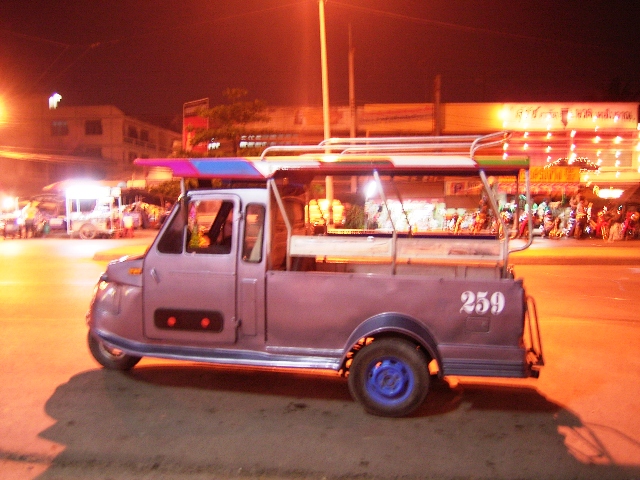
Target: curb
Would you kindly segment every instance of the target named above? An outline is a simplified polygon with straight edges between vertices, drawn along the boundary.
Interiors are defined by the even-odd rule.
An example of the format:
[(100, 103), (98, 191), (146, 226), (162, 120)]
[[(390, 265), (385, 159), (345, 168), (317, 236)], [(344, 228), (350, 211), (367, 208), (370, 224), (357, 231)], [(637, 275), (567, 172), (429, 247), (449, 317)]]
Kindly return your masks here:
[(93, 261), (112, 261), (117, 260), (125, 256), (132, 256), (143, 255), (149, 247), (148, 245), (138, 245), (136, 246), (122, 247), (103, 251), (95, 253), (93, 257)]
[(519, 256), (512, 254), (508, 262), (516, 266), (521, 265), (640, 265), (640, 257), (636, 256), (624, 257), (615, 257), (588, 255), (580, 256), (564, 256), (560, 257), (552, 256)]
[[(509, 258), (509, 264), (518, 265), (640, 265), (640, 249), (625, 249), (609, 250), (610, 255), (603, 255), (601, 250), (593, 247), (586, 247), (577, 252), (568, 252), (563, 249), (544, 252), (540, 250), (519, 252), (511, 254)], [(116, 248), (94, 253), (93, 261), (114, 261), (126, 256), (143, 255), (149, 247), (148, 245), (131, 246)]]
[[(532, 245), (526, 250), (512, 253), (509, 257), (509, 264), (518, 265), (640, 265), (640, 241), (625, 241), (612, 243), (599, 240), (584, 240), (562, 239), (558, 240), (544, 239), (536, 237)], [(153, 242), (158, 232), (157, 230), (142, 230), (137, 232), (136, 243), (96, 252), (92, 259), (96, 261), (114, 261), (126, 256), (143, 255)]]

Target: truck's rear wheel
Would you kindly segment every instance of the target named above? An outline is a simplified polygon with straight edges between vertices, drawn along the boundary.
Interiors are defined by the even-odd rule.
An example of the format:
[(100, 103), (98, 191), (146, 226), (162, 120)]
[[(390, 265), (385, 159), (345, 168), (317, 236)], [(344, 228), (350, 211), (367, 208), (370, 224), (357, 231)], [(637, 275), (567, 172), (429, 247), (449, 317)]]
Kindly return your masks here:
[(129, 355), (118, 349), (109, 346), (105, 344), (89, 332), (88, 339), (89, 348), (93, 356), (100, 364), (106, 368), (126, 371), (134, 367), (141, 359), (140, 357)]
[(397, 417), (407, 415), (412, 412), (422, 404), (428, 391), (430, 378), (427, 361), (423, 353), (419, 351), (415, 344), (404, 339), (385, 339), (375, 340), (356, 354), (349, 370), (348, 384), (351, 395), (357, 401), (361, 403), (367, 412), (380, 416)]
[(97, 231), (96, 226), (90, 223), (85, 223), (80, 227), (79, 232), (79, 237), (82, 239), (93, 239), (97, 236)]

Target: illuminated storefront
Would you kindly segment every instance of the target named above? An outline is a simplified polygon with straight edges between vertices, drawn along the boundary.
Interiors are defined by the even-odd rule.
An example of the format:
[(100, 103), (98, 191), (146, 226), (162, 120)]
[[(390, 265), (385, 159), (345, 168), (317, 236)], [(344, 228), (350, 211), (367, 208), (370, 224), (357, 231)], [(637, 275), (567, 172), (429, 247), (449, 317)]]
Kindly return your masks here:
[[(331, 107), (331, 130), (334, 136), (348, 136), (351, 124), (355, 123), (357, 136), (433, 135), (435, 131), (447, 135), (484, 134), (502, 130), (514, 132), (512, 138), (504, 150), (503, 155), (527, 155), (533, 167), (542, 167), (560, 164), (564, 167), (578, 167), (578, 179), (573, 169), (571, 182), (543, 181), (532, 184), (540, 193), (563, 189), (568, 195), (580, 189), (601, 192), (612, 190), (633, 191), (640, 183), (640, 132), (638, 128), (638, 103), (532, 103), (445, 103), (436, 107), (430, 103), (410, 104), (369, 104), (356, 108), (356, 118), (352, 118), (349, 107)], [(293, 133), (311, 143), (322, 140), (321, 108), (305, 107), (271, 107), (268, 113), (272, 119), (268, 128), (278, 132)], [(266, 125), (260, 124), (256, 128), (264, 129)]]
[(580, 185), (602, 197), (611, 194), (613, 189), (621, 197), (625, 191), (631, 192), (640, 183), (638, 109), (638, 103), (594, 104), (560, 104), (546, 103), (542, 104), (505, 104), (501, 112), (502, 127), (514, 131), (514, 137), (505, 151), (505, 155), (526, 153), (531, 159), (533, 165), (553, 165), (576, 166), (580, 168)]

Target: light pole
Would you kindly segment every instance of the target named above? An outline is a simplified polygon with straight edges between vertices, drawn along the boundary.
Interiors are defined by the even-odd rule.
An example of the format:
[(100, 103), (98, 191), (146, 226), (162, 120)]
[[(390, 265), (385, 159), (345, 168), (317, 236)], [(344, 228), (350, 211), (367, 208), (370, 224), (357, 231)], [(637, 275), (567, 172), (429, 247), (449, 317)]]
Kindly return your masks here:
[[(322, 86), (323, 112), (324, 140), (331, 138), (330, 127), (329, 95), (327, 62), (326, 39), (325, 16), (325, 0), (319, 0), (319, 13), (320, 35)], [(334, 197), (333, 184), (333, 179), (330, 175), (325, 178), (325, 196), (328, 202), (328, 223), (331, 228), (334, 224), (333, 213), (333, 201)]]
[(319, 8), (320, 39), (321, 55), (322, 88), (323, 115), (324, 133), (325, 141), (331, 137), (330, 131), (329, 96), (327, 61), (326, 40), (325, 15), (325, 0), (318, 0)]

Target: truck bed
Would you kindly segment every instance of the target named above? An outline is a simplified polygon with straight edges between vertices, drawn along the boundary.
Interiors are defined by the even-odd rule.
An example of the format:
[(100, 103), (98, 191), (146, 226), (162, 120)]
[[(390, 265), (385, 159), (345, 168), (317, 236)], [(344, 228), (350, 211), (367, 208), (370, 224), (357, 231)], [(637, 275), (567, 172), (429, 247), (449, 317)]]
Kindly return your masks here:
[[(390, 273), (395, 263), (395, 273), (400, 274), (438, 276), (444, 278), (500, 278), (504, 267), (503, 244), (494, 237), (429, 236), (394, 238), (390, 236), (356, 235), (336, 235), (314, 236), (292, 235), (290, 243), (290, 255), (294, 258), (310, 258), (316, 261), (292, 262), (294, 269), (301, 269), (331, 272), (368, 273)], [(395, 241), (396, 245), (395, 262), (393, 255)]]

